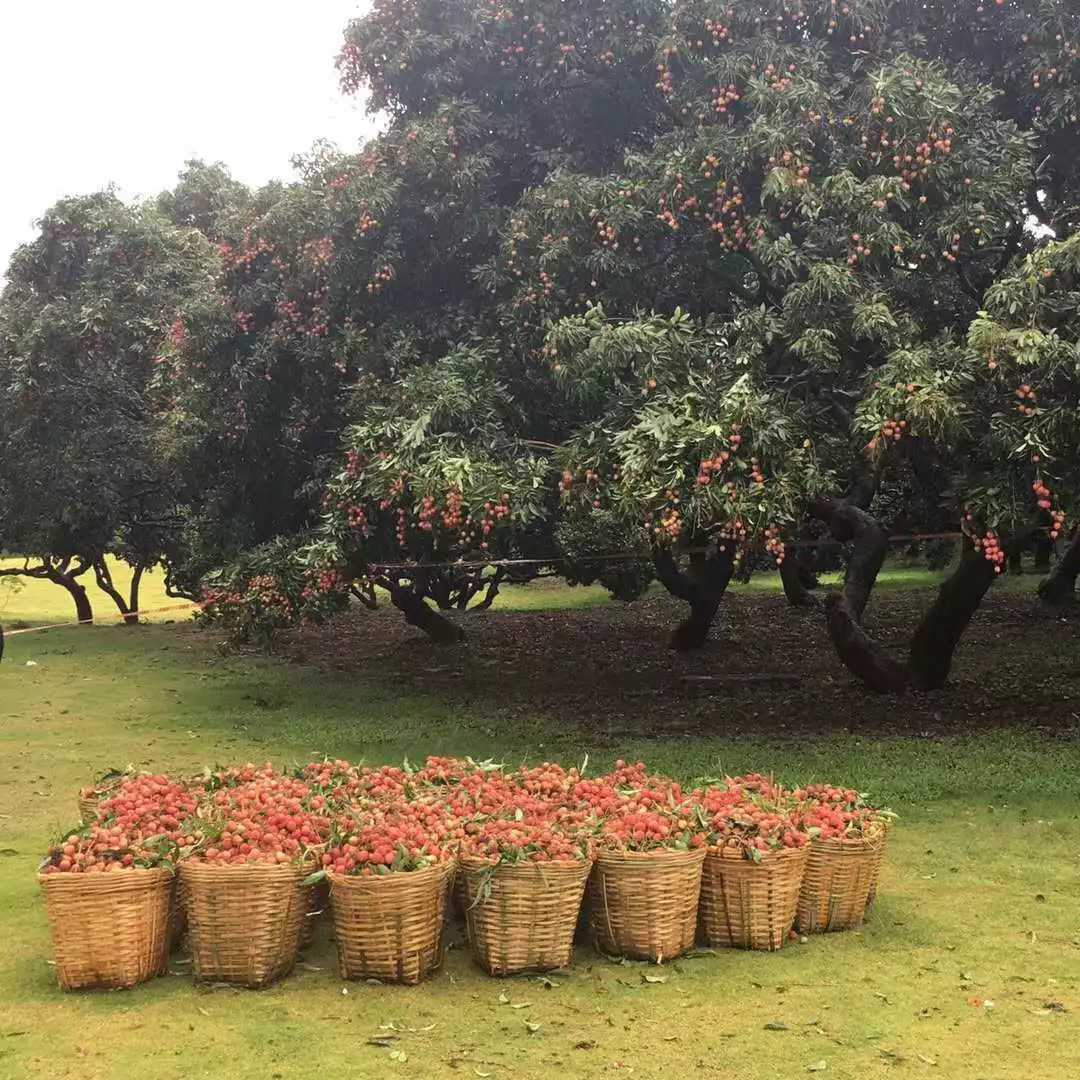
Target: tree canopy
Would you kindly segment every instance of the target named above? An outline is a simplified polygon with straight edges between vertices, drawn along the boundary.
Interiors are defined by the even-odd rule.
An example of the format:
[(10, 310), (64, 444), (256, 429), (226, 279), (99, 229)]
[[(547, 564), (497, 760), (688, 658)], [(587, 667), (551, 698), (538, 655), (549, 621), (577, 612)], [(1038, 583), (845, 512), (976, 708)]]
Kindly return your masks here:
[[(968, 5), (920, 0), (682, 0), (678, 3), (577, 0), (380, 0), (348, 26), (338, 64), (345, 92), (365, 92), (385, 128), (353, 155), (320, 146), (300, 159), (297, 182), (251, 193), (218, 168), (194, 163), (157, 205), (179, 231), (197, 229), (218, 248), (215, 286), (195, 289), (163, 346), (154, 381), (187, 527), (170, 564), (174, 586), (193, 595), (216, 565), (214, 611), (264, 595), (277, 559), (289, 618), (336, 608), (349, 588), (370, 603), (379, 584), (414, 623), (448, 640), (461, 633), (430, 609), (489, 603), (502, 580), (552, 568), (573, 580), (603, 580), (618, 596), (638, 596), (653, 575), (690, 608), (672, 644), (701, 645), (733, 572), (777, 560), (796, 596), (787, 555), (818, 519), (855, 548), (845, 590), (828, 604), (827, 623), (844, 660), (873, 686), (940, 685), (955, 643), (1007, 554), (1039, 533), (1062, 540), (1077, 501), (1075, 294), (1080, 14), (1067, 0), (1006, 0)], [(860, 619), (889, 540), (878, 513), (935, 531), (958, 527), (964, 538), (959, 568), (919, 629), (906, 664), (889, 658), (862, 630)], [(1075, 541), (1045, 593), (1071, 596)]]
[[(26, 557), (25, 566), (2, 571), (51, 579), (71, 591), (81, 620), (93, 617), (80, 577), (91, 572), (125, 613), (136, 609), (139, 572), (170, 555), (184, 509), (178, 497), (178, 478), (167, 461), (159, 379), (163, 347), (179, 330), (184, 312), (211, 288), (215, 266), (211, 245), (195, 230), (174, 228), (150, 207), (128, 206), (108, 192), (61, 201), (43, 216), (39, 237), (14, 253), (0, 307), (0, 546)], [(136, 570), (135, 587), (126, 599), (112, 586), (105, 554), (118, 555)]]

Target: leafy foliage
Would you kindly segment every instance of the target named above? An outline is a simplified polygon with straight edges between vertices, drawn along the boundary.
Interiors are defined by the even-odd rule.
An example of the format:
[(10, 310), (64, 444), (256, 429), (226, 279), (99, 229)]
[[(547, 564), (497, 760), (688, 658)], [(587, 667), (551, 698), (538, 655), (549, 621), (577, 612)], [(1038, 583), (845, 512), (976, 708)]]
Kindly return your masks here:
[(215, 262), (209, 244), (195, 230), (175, 228), (150, 207), (127, 206), (108, 191), (60, 202), (43, 216), (39, 237), (15, 252), (0, 305), (0, 526), (3, 546), (64, 572), (104, 566), (104, 554), (115, 553), (135, 567), (151, 566), (172, 551), (182, 512), (174, 473), (164, 453), (163, 401), (158, 382), (162, 351), (174, 322), (211, 288)]

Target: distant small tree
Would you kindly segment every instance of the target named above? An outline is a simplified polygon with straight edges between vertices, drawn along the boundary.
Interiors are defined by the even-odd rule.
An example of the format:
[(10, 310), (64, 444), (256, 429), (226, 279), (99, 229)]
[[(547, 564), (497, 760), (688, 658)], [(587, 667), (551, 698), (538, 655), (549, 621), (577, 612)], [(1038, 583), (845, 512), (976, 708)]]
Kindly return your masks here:
[[(129, 621), (136, 621), (140, 576), (166, 554), (183, 520), (176, 479), (165, 460), (160, 400), (154, 387), (161, 350), (186, 306), (210, 286), (216, 262), (210, 244), (195, 230), (175, 228), (150, 207), (127, 206), (109, 191), (60, 202), (43, 217), (38, 238), (14, 252), (0, 309), (0, 545), (23, 556), (22, 565), (0, 569), (0, 573), (52, 581), (70, 593), (80, 622), (94, 618), (85, 582), (91, 575)], [(107, 559), (111, 553), (129, 563), (134, 573), (126, 596), (114, 586)]]

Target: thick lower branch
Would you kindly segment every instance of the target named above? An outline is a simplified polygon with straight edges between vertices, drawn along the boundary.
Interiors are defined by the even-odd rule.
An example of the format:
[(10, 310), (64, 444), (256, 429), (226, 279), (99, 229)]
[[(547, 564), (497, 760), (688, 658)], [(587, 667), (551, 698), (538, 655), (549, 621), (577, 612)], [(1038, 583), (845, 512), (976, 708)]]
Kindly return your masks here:
[(817, 606), (817, 600), (806, 587), (804, 583), (802, 570), (795, 555), (789, 552), (780, 564), (779, 571), (785, 595), (788, 601), (792, 606), (810, 608)]
[(854, 549), (848, 564), (843, 591), (843, 595), (855, 621), (860, 622), (888, 549), (888, 536), (878, 521), (864, 510), (845, 501), (823, 501), (816, 505), (815, 512), (829, 527), (834, 538), (842, 542), (854, 542)]
[[(134, 625), (138, 624), (137, 606), (131, 606), (114, 585), (108, 565), (104, 558), (94, 561), (93, 568), (97, 586), (111, 598), (123, 616), (126, 625)], [(133, 579), (133, 590), (136, 597), (138, 593), (138, 580), (143, 572), (139, 568), (137, 578)]]
[(947, 681), (955, 648), (995, 577), (994, 565), (966, 541), (957, 568), (942, 584), (936, 599), (923, 618), (913, 637), (908, 661), (911, 683), (916, 689), (940, 689)]
[(1038, 595), (1045, 603), (1056, 606), (1076, 602), (1076, 586), (1077, 578), (1080, 574), (1080, 529), (1076, 529), (1068, 545), (1050, 574), (1038, 585)]
[(465, 634), (462, 628), (428, 606), (422, 594), (413, 586), (407, 586), (388, 578), (382, 578), (377, 582), (389, 591), (392, 604), (403, 614), (407, 623), (419, 629), (435, 642), (441, 644), (455, 644), (464, 640)]
[(717, 611), (734, 571), (734, 550), (725, 545), (720, 547), (712, 554), (696, 551), (689, 556), (689, 567), (686, 573), (680, 571), (672, 553), (668, 549), (654, 548), (653, 559), (658, 580), (675, 596), (689, 604), (690, 612), (671, 634), (669, 641), (671, 647), (678, 650), (688, 650), (702, 647), (707, 640)]

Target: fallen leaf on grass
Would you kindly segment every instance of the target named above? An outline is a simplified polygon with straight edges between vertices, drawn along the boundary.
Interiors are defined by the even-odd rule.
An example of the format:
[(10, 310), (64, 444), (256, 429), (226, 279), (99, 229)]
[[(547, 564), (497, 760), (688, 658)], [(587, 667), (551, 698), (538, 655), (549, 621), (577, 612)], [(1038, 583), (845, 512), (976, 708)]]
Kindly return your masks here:
[(875, 992), (874, 996), (880, 999), (884, 1004), (891, 1005), (892, 1003), (891, 999), (883, 992)]
[(824, 1060), (819, 1060), (807, 1066), (807, 1071), (815, 1072), (824, 1071), (827, 1069), (827, 1062)]
[(389, 1056), (391, 1060), (394, 1060), (403, 1063), (408, 1061), (408, 1053), (404, 1050), (396, 1049), (391, 1051)]
[(368, 1037), (366, 1041), (368, 1045), (386, 1048), (391, 1047), (397, 1040), (397, 1036), (392, 1034), (381, 1034)]
[(530, 1007), (531, 1006), (531, 1002), (519, 1002), (515, 1003), (511, 1003), (510, 1007), (513, 1009), (518, 1010)]
[(526, 1021), (525, 1026), (529, 1034), (534, 1034), (540, 1030), (542, 1026), (541, 1022)]
[(201, 1015), (208, 1017), (212, 1016), (210, 1012), (204, 1008), (198, 1005), (197, 1010)]
[(574, 1046), (575, 1049), (584, 1050), (596, 1049), (596, 1042), (591, 1040), (583, 1040), (578, 1042)]
[(918, 1060), (929, 1066), (936, 1066), (936, 1059), (919, 1053), (917, 1056)]
[(789, 1030), (789, 1026), (785, 1023), (781, 1021), (770, 1021), (763, 1024), (764, 1030), (771, 1031), (785, 1031)]
[(644, 972), (642, 977), (644, 982), (650, 984), (662, 984), (667, 982), (668, 976), (664, 975), (657, 975)]

